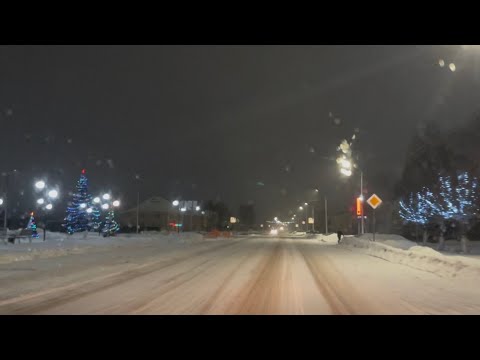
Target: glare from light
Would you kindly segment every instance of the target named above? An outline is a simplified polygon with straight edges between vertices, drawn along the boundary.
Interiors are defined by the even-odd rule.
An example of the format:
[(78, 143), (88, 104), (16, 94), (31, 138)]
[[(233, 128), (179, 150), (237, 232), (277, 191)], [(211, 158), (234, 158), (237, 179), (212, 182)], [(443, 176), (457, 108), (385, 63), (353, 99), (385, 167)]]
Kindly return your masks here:
[(450, 63), (449, 66), (450, 70), (453, 72), (455, 72), (456, 71), (456, 67), (454, 63)]
[(265, 226), (262, 224), (260, 224), (260, 227), (263, 228)]
[(48, 196), (53, 199), (57, 198), (58, 196), (58, 191), (56, 190), (51, 190), (48, 192)]
[(100, 197), (95, 197), (93, 200), (94, 203), (100, 203), (101, 200)]
[(185, 206), (184, 208), (183, 206), (180, 210), (181, 212), (185, 212), (186, 210)]
[(205, 213), (205, 211), (202, 211), (201, 214), (204, 215)]
[(306, 206), (308, 206), (308, 203), (306, 202), (303, 204)]
[(179, 201), (178, 200), (174, 200), (172, 203), (173, 206), (178, 206), (179, 205)]
[(343, 159), (342, 158), (341, 163), (342, 168), (349, 169), (351, 169), (352, 164), (351, 163), (351, 162), (345, 159)]
[(114, 200), (116, 201), (113, 201), (112, 205), (116, 207), (120, 206), (120, 201), (118, 200)]
[(200, 210), (200, 206), (196, 206), (195, 210), (198, 211)]
[(340, 168), (340, 172), (344, 175), (346, 176), (350, 176), (352, 175), (352, 171), (347, 169), (342, 168), (341, 170)]
[(90, 214), (91, 213), (93, 212), (93, 209), (91, 208), (89, 208), (85, 211)]
[(43, 200), (45, 199), (41, 198), (37, 200), (37, 204), (42, 205), (43, 205), (45, 201)]
[(361, 195), (359, 196), (359, 200), (363, 202), (364, 201), (364, 197), (365, 196)]
[(40, 190), (46, 187), (44, 186), (46, 185), (44, 181), (40, 180), (41, 181), (37, 181), (35, 184), (35, 187)]
[(274, 221), (278, 221), (278, 218), (276, 217), (275, 216)]
[(110, 194), (106, 193), (101, 197), (105, 200), (109, 200), (110, 198)]
[(284, 229), (284, 227), (280, 227), (280, 230), (283, 231)]
[(277, 235), (278, 234), (278, 230), (274, 229), (273, 228), (270, 232), (271, 235)]
[(319, 190), (317, 189), (315, 189), (315, 192), (319, 192)]
[(440, 59), (438, 63), (440, 67), (444, 67), (445, 65), (445, 61), (442, 59)]
[(299, 206), (299, 210), (303, 210), (303, 207), (301, 206)]
[(102, 209), (106, 210), (109, 209), (109, 205), (107, 204), (102, 204), (101, 208), (102, 206)]
[(2, 205), (4, 201), (1, 197), (0, 200), (0, 205)]
[(87, 205), (84, 203), (82, 203), (78, 206), (83, 209), (86, 208)]
[(47, 210), (51, 210), (53, 207), (53, 205), (51, 204), (47, 204), (46, 207)]

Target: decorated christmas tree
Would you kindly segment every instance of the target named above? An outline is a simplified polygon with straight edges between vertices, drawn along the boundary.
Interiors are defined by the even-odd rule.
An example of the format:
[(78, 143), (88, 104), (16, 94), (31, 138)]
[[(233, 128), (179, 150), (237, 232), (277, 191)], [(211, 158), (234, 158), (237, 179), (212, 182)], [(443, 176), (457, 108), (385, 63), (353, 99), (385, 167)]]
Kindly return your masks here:
[(34, 213), (33, 212), (30, 214), (30, 218), (26, 228), (32, 230), (32, 238), (38, 238), (39, 236), (37, 231), (37, 227), (36, 222), (34, 217)]
[(105, 219), (104, 226), (103, 224), (102, 232), (104, 237), (113, 236), (114, 236), (117, 231), (118, 233), (119, 227), (119, 226), (114, 217), (114, 212), (113, 208), (110, 208), (107, 213)]
[(92, 197), (88, 192), (88, 180), (85, 174), (87, 170), (83, 169), (81, 173), (80, 178), (77, 183), (77, 192), (73, 194), (72, 199), (67, 208), (67, 214), (65, 220), (65, 226), (68, 233), (71, 234), (78, 232), (87, 231), (93, 228), (96, 223), (98, 222), (99, 212), (93, 211)]

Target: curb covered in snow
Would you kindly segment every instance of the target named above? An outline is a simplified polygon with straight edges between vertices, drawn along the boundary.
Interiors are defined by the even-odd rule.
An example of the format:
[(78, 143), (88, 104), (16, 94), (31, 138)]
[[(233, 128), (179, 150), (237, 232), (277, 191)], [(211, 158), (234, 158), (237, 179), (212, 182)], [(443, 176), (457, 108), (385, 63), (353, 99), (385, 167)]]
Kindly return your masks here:
[(377, 242), (370, 241), (368, 234), (360, 238), (356, 237), (344, 237), (340, 245), (349, 248), (354, 248), (359, 251), (368, 255), (380, 258), (393, 263), (402, 264), (417, 269), (434, 273), (443, 277), (472, 276), (480, 276), (480, 261), (473, 259), (459, 256), (457, 257), (448, 257), (428, 247), (420, 246), (403, 238), (398, 235), (398, 240), (390, 240), (383, 239), (381, 235), (377, 235)]

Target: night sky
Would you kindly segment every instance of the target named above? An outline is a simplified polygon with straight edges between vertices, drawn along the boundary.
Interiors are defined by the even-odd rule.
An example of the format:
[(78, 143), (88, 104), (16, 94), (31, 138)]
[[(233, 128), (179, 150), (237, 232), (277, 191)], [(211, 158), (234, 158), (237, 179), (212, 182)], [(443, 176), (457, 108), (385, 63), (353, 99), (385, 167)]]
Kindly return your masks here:
[[(0, 46), (0, 73), (1, 171), (20, 169), (15, 190), (29, 192), (34, 177), (46, 177), (60, 184), (63, 193), (73, 190), (82, 168), (86, 167), (93, 192), (111, 190), (122, 198), (124, 208), (133, 207), (136, 196), (135, 174), (141, 174), (141, 199), (159, 195), (167, 198), (222, 199), (235, 213), (240, 204), (252, 202), (256, 205), (257, 219), (285, 215), (285, 211), (295, 208), (298, 201), (310, 200), (314, 188), (329, 196), (331, 206), (338, 210), (347, 207), (352, 193), (345, 192), (346, 180), (341, 180), (335, 163), (327, 159), (336, 157), (336, 147), (343, 138), (350, 138), (357, 127), (358, 146), (369, 189), (385, 196), (400, 175), (408, 143), (419, 125), (432, 118), (448, 129), (468, 120), (480, 106), (480, 73), (476, 71), (480, 51), (463, 49), (459, 46)], [(455, 72), (437, 65), (440, 58), (456, 64)]]

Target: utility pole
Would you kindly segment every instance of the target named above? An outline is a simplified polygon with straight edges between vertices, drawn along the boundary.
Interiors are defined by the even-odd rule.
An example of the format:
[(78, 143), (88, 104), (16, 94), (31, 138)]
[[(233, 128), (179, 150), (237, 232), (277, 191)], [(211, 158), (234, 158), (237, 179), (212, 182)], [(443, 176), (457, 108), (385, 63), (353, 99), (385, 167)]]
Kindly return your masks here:
[(314, 233), (315, 231), (315, 226), (314, 228), (315, 223), (314, 210), (314, 206), (312, 206), (312, 220), (313, 218), (312, 229)]
[(328, 233), (328, 222), (327, 205), (327, 199), (325, 195), (325, 235), (329, 234)]
[(360, 191), (361, 200), (361, 233), (363, 236), (364, 232), (364, 205), (363, 186), (363, 171), (361, 171)]

